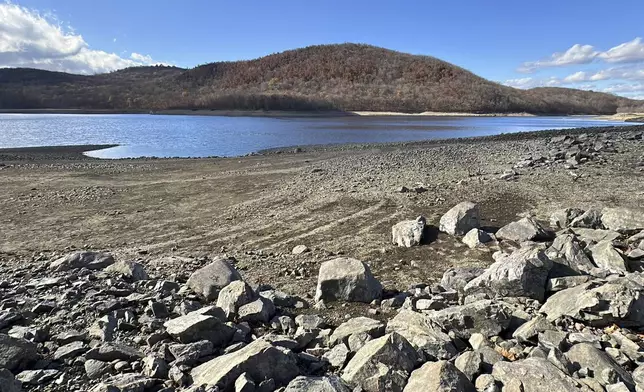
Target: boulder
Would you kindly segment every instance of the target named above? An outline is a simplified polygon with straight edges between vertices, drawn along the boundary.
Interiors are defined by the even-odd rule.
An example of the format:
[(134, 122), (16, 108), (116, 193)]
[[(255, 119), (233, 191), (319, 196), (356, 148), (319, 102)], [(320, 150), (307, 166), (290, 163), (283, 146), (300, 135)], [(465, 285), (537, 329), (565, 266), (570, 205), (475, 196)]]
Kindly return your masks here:
[(235, 392), (255, 392), (257, 387), (256, 383), (245, 373), (242, 373), (236, 380), (234, 384), (234, 388)]
[(22, 392), (21, 382), (15, 379), (14, 375), (7, 369), (0, 368), (0, 392)]
[(277, 386), (285, 386), (299, 374), (296, 356), (289, 351), (275, 347), (264, 340), (259, 339), (238, 350), (231, 353), (219, 356), (193, 369), (191, 375), (195, 385), (219, 386), (223, 390), (230, 390), (241, 373), (247, 373), (252, 380), (262, 380), (273, 379)]
[(563, 234), (556, 237), (551, 247), (548, 251), (548, 255), (553, 258), (563, 258), (565, 261), (565, 267), (570, 271), (565, 275), (576, 274), (588, 274), (596, 268), (593, 263), (584, 252), (583, 248), (572, 234)]
[(26, 340), (13, 338), (5, 334), (0, 334), (0, 369), (4, 368), (12, 371), (20, 369), (30, 362), (35, 361), (38, 357), (36, 349), (36, 345)]
[(53, 354), (53, 360), (63, 360), (76, 357), (81, 354), (87, 351), (88, 349), (84, 342), (80, 341), (75, 341), (59, 347)]
[(241, 276), (238, 272), (232, 265), (232, 260), (222, 257), (218, 257), (209, 264), (197, 270), (192, 274), (187, 282), (188, 287), (197, 293), (201, 295), (207, 300), (211, 301), (216, 299), (220, 290), (229, 285), (232, 281), (243, 280)]
[(535, 343), (537, 337), (539, 333), (549, 330), (556, 330), (555, 326), (551, 323), (542, 315), (537, 315), (517, 328), (513, 333), (512, 337), (516, 339), (522, 343)]
[(602, 212), (595, 209), (591, 209), (586, 211), (571, 221), (569, 227), (575, 227), (593, 229), (602, 229)]
[(384, 384), (388, 386), (386, 390), (397, 391), (402, 391), (407, 379), (414, 368), (418, 360), (416, 351), (406, 339), (397, 333), (391, 333), (380, 338), (369, 341), (361, 348), (349, 362), (342, 373), (342, 379), (352, 388), (360, 387), (367, 392), (379, 392), (381, 388), (373, 388)]
[(299, 376), (292, 380), (287, 386), (284, 392), (349, 392), (349, 390), (342, 382), (340, 378), (334, 375), (319, 377), (311, 377)]
[(584, 213), (584, 211), (580, 209), (576, 208), (565, 208), (567, 209), (556, 210), (550, 217), (550, 223), (551, 227), (556, 228), (563, 229), (569, 227), (571, 222), (576, 218)]
[(455, 366), (451, 363), (446, 361), (440, 361), (436, 362), (430, 362), (425, 364), (417, 370), (413, 371), (403, 392), (475, 392), (476, 390), (474, 386), (468, 378)]
[(462, 202), (453, 207), (441, 217), (439, 229), (441, 231), (451, 235), (463, 235), (474, 228), (479, 228), (481, 224), (480, 217), (479, 206), (471, 202)]
[[(16, 375), (16, 380), (18, 380), (24, 384), (37, 385), (49, 382), (58, 375), (61, 371), (54, 369), (40, 369), (36, 370), (27, 370), (23, 371)], [(0, 392), (3, 391), (1, 384), (0, 386)]]
[(164, 323), (167, 333), (182, 343), (189, 343), (204, 340), (209, 340), (216, 346), (220, 346), (228, 342), (234, 333), (234, 330), (229, 326), (225, 324), (217, 317), (192, 312), (185, 315), (172, 319)]
[(223, 288), (219, 293), (217, 300), (217, 307), (220, 307), (225, 313), (228, 319), (231, 320), (236, 317), (238, 309), (242, 306), (252, 302), (255, 295), (251, 287), (245, 282), (241, 280), (237, 280), (232, 282)]
[(555, 292), (563, 290), (577, 286), (591, 281), (594, 277), (587, 275), (578, 275), (574, 276), (570, 276), (558, 277), (550, 278), (547, 283), (546, 287), (546, 291), (551, 292)]
[(545, 292), (545, 288), (549, 272), (553, 265), (552, 260), (548, 258), (544, 251), (537, 247), (524, 247), (514, 251), (511, 255), (502, 257), (494, 263), (480, 276), (472, 280), (463, 288), (466, 295), (485, 293), (491, 296), (516, 297), (529, 297), (543, 302)]
[(548, 320), (552, 322), (563, 316), (567, 316), (596, 327), (605, 327), (614, 323), (623, 327), (644, 325), (644, 287), (636, 282), (626, 278), (620, 278), (608, 282), (601, 280), (596, 280), (568, 289), (557, 292), (550, 297), (540, 309), (540, 312), (546, 314)]
[(621, 233), (633, 233), (644, 229), (644, 209), (614, 208), (604, 208), (603, 211), (602, 222), (607, 229)]
[[(526, 392), (579, 392), (576, 381), (572, 378), (560, 370), (546, 359), (533, 357), (513, 362), (500, 361), (495, 364), (492, 371), (492, 376), (496, 380), (504, 385), (503, 390), (521, 391)], [(509, 385), (516, 386), (517, 389), (509, 389)]]
[(295, 255), (300, 255), (304, 253), (308, 252), (311, 250), (305, 245), (296, 245), (292, 250), (292, 254)]
[(423, 234), (425, 229), (426, 221), (424, 217), (420, 216), (414, 220), (400, 222), (392, 226), (392, 243), (400, 247), (410, 247), (420, 245), (423, 238)]
[(480, 300), (464, 305), (451, 307), (438, 311), (433, 312), (428, 315), (429, 319), (439, 325), (443, 330), (452, 332), (457, 336), (464, 339), (468, 339), (474, 333), (480, 333), (487, 337), (498, 335), (510, 325), (512, 315), (512, 311), (507, 305), (489, 300)]
[(238, 318), (240, 322), (261, 323), (267, 324), (275, 314), (275, 307), (272, 301), (266, 298), (260, 296), (260, 297), (253, 301), (240, 307), (238, 311)]
[(478, 246), (488, 242), (492, 240), (491, 236), (486, 232), (477, 228), (474, 228), (467, 232), (467, 234), (463, 237), (462, 242), (466, 244), (470, 248), (475, 248)]
[(350, 354), (350, 351), (346, 344), (342, 343), (335, 346), (330, 350), (323, 355), (323, 359), (329, 363), (333, 368), (339, 369), (343, 368)]
[(77, 268), (86, 268), (92, 270), (102, 269), (114, 263), (114, 259), (111, 254), (99, 252), (84, 251), (82, 252), (76, 252), (69, 254), (54, 261), (49, 265), (50, 269), (57, 271), (64, 271)]
[(571, 231), (582, 241), (587, 244), (595, 243), (600, 241), (607, 240), (612, 241), (617, 239), (621, 237), (621, 234), (617, 232), (609, 230), (592, 229), (580, 228), (572, 228)]
[(527, 241), (536, 241), (547, 240), (551, 238), (551, 234), (538, 222), (534, 218), (526, 217), (518, 221), (512, 222), (499, 229), (495, 234), (498, 239), (514, 241), (514, 242), (521, 243)]
[(112, 376), (89, 390), (93, 392), (143, 392), (154, 386), (156, 384), (157, 380), (149, 378), (140, 374), (132, 373), (125, 374), (120, 374)]
[(369, 303), (375, 299), (380, 298), (382, 294), (382, 287), (379, 281), (374, 278), (368, 266), (364, 263), (358, 260), (350, 258), (337, 258), (323, 263), (320, 268), (315, 298), (316, 301), (339, 301), (362, 302)]
[(471, 267), (453, 267), (445, 271), (443, 275), (441, 281), (441, 285), (445, 288), (449, 288), (458, 291), (462, 291), (468, 282), (481, 275), (485, 272), (485, 268)]
[(635, 383), (630, 373), (617, 364), (610, 356), (603, 351), (598, 349), (589, 343), (579, 343), (572, 346), (565, 355), (575, 370), (582, 368), (590, 369), (593, 373), (598, 381), (604, 386), (614, 383), (604, 379), (600, 375), (608, 370), (617, 376), (617, 382), (624, 382), (631, 390), (635, 390)]
[(450, 359), (457, 355), (458, 352), (448, 335), (441, 331), (440, 327), (434, 325), (426, 315), (409, 310), (403, 309), (392, 319), (387, 323), (386, 332), (388, 333), (395, 332), (406, 338), (413, 347), (424, 357), (426, 356), (435, 359)]
[(168, 346), (168, 350), (175, 359), (175, 365), (183, 365), (192, 366), (201, 358), (211, 355), (215, 350), (214, 346), (211, 341), (205, 340), (200, 341), (187, 344), (172, 344)]
[(624, 274), (628, 272), (628, 270), (626, 262), (622, 256), (614, 247), (612, 241), (604, 240), (590, 247), (591, 255), (596, 265), (601, 268), (615, 274)]
[(99, 346), (94, 348), (86, 353), (85, 356), (88, 359), (98, 360), (100, 361), (109, 362), (117, 360), (132, 361), (143, 358), (143, 354), (137, 349), (127, 345), (118, 343), (104, 343)]
[(148, 280), (149, 278), (144, 266), (140, 263), (132, 261), (119, 261), (105, 268), (105, 272), (122, 276), (129, 280), (135, 281), (139, 281)]
[(97, 379), (110, 372), (111, 370), (111, 364), (107, 362), (91, 359), (86, 359), (83, 365), (86, 373), (87, 377), (91, 380)]
[(479, 373), (481, 369), (482, 365), (482, 354), (478, 352), (472, 351), (467, 351), (457, 357), (454, 363), (457, 369), (461, 371), (468, 379), (468, 380), (473, 381)]
[(385, 325), (380, 321), (365, 317), (355, 317), (341, 324), (335, 329), (330, 337), (329, 341), (330, 347), (340, 343), (347, 343), (348, 338), (352, 335), (361, 333), (365, 333), (374, 338), (378, 338), (384, 335), (385, 331)]

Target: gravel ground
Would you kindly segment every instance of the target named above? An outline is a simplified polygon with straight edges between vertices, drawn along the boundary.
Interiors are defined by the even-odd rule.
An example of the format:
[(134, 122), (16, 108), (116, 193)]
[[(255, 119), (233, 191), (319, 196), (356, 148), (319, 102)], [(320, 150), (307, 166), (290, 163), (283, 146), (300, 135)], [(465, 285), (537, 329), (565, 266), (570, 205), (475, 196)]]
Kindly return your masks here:
[[(490, 265), (495, 246), (472, 250), (453, 237), (436, 233), (439, 217), (460, 201), (470, 200), (479, 203), (484, 225), (491, 231), (527, 213), (545, 221), (554, 209), (564, 207), (644, 206), (644, 142), (640, 139), (644, 126), (511, 134), (474, 139), (378, 145), (325, 146), (282, 149), (242, 158), (99, 160), (84, 157), (81, 152), (95, 147), (66, 147), (0, 151), (0, 263), (21, 263), (50, 258), (73, 249), (109, 250), (119, 259), (139, 260), (145, 264), (163, 265), (156, 262), (162, 256), (212, 257), (224, 253), (237, 259), (237, 266), (252, 285), (268, 284), (292, 294), (313, 297), (319, 263), (338, 253), (365, 261), (388, 290), (406, 290), (410, 284), (435, 282), (448, 267), (465, 265)], [(432, 235), (429, 244), (407, 249), (394, 247), (390, 242), (392, 224), (419, 216), (426, 216)], [(570, 146), (551, 138), (574, 134), (580, 140), (604, 145), (588, 162), (579, 163), (573, 170), (565, 160), (552, 161), (554, 151), (567, 152)], [(302, 243), (312, 250), (301, 255), (291, 255), (291, 248)], [(166, 266), (170, 273), (182, 275), (191, 271), (177, 271), (177, 266)], [(337, 318), (361, 309), (344, 308)]]

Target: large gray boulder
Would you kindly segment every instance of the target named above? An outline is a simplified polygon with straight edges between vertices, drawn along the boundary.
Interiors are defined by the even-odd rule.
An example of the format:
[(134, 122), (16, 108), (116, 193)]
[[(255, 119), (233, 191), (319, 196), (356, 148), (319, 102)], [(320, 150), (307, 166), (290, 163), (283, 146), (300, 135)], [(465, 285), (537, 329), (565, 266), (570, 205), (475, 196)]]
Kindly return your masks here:
[(485, 272), (485, 268), (473, 267), (453, 267), (445, 271), (442, 277), (441, 282), (441, 286), (458, 291), (462, 291), (467, 284), (469, 282), (477, 277), (481, 275)]
[(536, 339), (539, 334), (545, 331), (552, 330), (552, 331), (556, 330), (555, 326), (550, 322), (542, 315), (537, 315), (520, 326), (515, 330), (512, 336), (520, 342), (525, 343), (536, 342)]
[(329, 339), (330, 347), (340, 343), (347, 343), (348, 338), (352, 335), (361, 333), (365, 333), (374, 338), (378, 338), (384, 335), (385, 331), (385, 325), (380, 321), (365, 317), (357, 317), (350, 319), (338, 326), (333, 332)]
[(581, 285), (557, 292), (550, 297), (540, 309), (540, 312), (546, 314), (549, 321), (554, 321), (563, 316), (568, 316), (576, 320), (593, 326), (602, 327), (608, 326), (614, 323), (623, 327), (644, 325), (644, 286), (628, 278), (620, 278), (608, 282), (601, 280), (595, 280)]
[(284, 392), (349, 392), (349, 390), (338, 376), (330, 375), (331, 376), (317, 377), (312, 377), (298, 376), (289, 383)]
[(602, 215), (601, 211), (595, 209), (591, 209), (586, 211), (571, 221), (569, 227), (575, 227), (593, 229), (602, 229)]
[(4, 334), (0, 334), (0, 369), (4, 368), (11, 371), (23, 368), (28, 363), (37, 359), (38, 357), (35, 344), (23, 339), (17, 339)]
[(475, 392), (476, 390), (474, 386), (468, 378), (457, 368), (452, 363), (445, 361), (440, 361), (436, 362), (428, 362), (412, 373), (403, 392)]
[(375, 299), (380, 298), (382, 294), (382, 287), (379, 281), (374, 278), (368, 266), (364, 263), (356, 259), (350, 258), (337, 258), (323, 263), (320, 268), (315, 298), (316, 301), (338, 301), (361, 302), (369, 303)]
[(58, 271), (64, 271), (77, 268), (86, 268), (92, 270), (102, 269), (114, 263), (114, 259), (111, 254), (107, 253), (86, 251), (75, 252), (55, 260), (49, 264), (50, 269)]
[(182, 343), (187, 343), (196, 342), (202, 340), (209, 340), (216, 346), (220, 346), (228, 342), (234, 333), (234, 329), (224, 323), (217, 317), (196, 312), (192, 312), (185, 315), (169, 320), (164, 323), (167, 333)]
[(556, 237), (552, 245), (548, 250), (548, 255), (553, 258), (563, 258), (565, 261), (564, 266), (571, 272), (575, 274), (590, 274), (596, 267), (590, 259), (584, 252), (583, 248), (574, 235), (570, 234), (563, 234)]
[(473, 249), (479, 246), (492, 240), (491, 236), (486, 232), (477, 228), (469, 230), (462, 239), (462, 242), (468, 246), (469, 248)]
[(237, 280), (232, 282), (223, 288), (219, 293), (217, 300), (217, 307), (220, 307), (225, 313), (228, 319), (233, 319), (235, 318), (240, 307), (252, 302), (255, 296), (255, 294), (250, 286), (245, 282), (241, 280)]
[(253, 301), (240, 307), (238, 311), (238, 318), (240, 322), (261, 323), (267, 324), (274, 315), (276, 311), (273, 302), (266, 298), (260, 296), (260, 297)]
[(289, 351), (274, 346), (264, 340), (259, 339), (240, 349), (229, 354), (219, 356), (193, 369), (191, 375), (195, 385), (219, 386), (223, 390), (230, 390), (241, 373), (246, 373), (253, 380), (262, 380), (273, 379), (277, 386), (285, 386), (299, 374), (296, 356)]
[(127, 279), (134, 281), (139, 281), (148, 280), (148, 275), (146, 271), (144, 266), (140, 263), (132, 261), (127, 261), (123, 260), (110, 265), (106, 269), (105, 267), (105, 272), (121, 276)]
[(589, 248), (594, 262), (600, 268), (615, 274), (623, 274), (628, 273), (628, 270), (626, 262), (620, 253), (614, 248), (612, 241), (603, 240)]
[(380, 338), (369, 341), (361, 348), (349, 362), (343, 371), (341, 377), (352, 388), (360, 387), (367, 392), (380, 392), (381, 390), (402, 391), (411, 372), (414, 368), (418, 360), (417, 353), (411, 344), (403, 337), (396, 333), (391, 333)]
[(410, 220), (397, 223), (396, 225), (392, 226), (392, 243), (400, 247), (410, 247), (420, 245), (423, 238), (423, 234), (425, 229), (426, 221), (424, 217), (420, 216), (414, 220)]
[(474, 228), (479, 228), (481, 224), (480, 219), (480, 214), (478, 206), (474, 203), (470, 202), (462, 202), (453, 207), (441, 217), (440, 222), (439, 230), (451, 235), (463, 235)]
[(538, 247), (529, 247), (519, 248), (508, 256), (502, 257), (495, 262), (480, 276), (472, 280), (463, 288), (466, 295), (485, 293), (492, 296), (515, 297), (529, 297), (540, 301), (544, 300), (545, 289), (549, 272), (553, 265), (552, 260)]
[(0, 392), (21, 392), (22, 390), (21, 386), (21, 382), (15, 379), (13, 374), (9, 370), (0, 368)]
[(623, 382), (633, 391), (635, 387), (635, 383), (630, 373), (619, 365), (607, 354), (603, 351), (598, 349), (589, 343), (579, 343), (572, 346), (565, 355), (570, 362), (574, 369), (586, 368), (591, 370), (599, 382), (604, 386), (612, 384), (611, 380), (606, 380), (601, 376), (608, 368), (612, 372), (617, 375), (618, 381)]
[(187, 284), (193, 291), (201, 295), (207, 300), (211, 301), (216, 299), (220, 290), (225, 287), (233, 281), (243, 280), (241, 276), (235, 268), (231, 265), (231, 260), (223, 257), (218, 257), (209, 264), (195, 271), (190, 277)]
[[(499, 361), (494, 366), (492, 372), (493, 378), (505, 386), (503, 390), (521, 391), (526, 392), (579, 392), (578, 384), (573, 378), (567, 375), (546, 359), (542, 358), (531, 357), (523, 360), (512, 362)], [(514, 386), (518, 389), (510, 389), (509, 386)]]
[(451, 307), (428, 314), (429, 319), (441, 327), (443, 330), (452, 332), (457, 336), (464, 339), (468, 339), (473, 333), (480, 333), (487, 337), (498, 335), (503, 331), (509, 327), (512, 316), (512, 311), (507, 305), (489, 300), (481, 300), (464, 305)]
[(603, 211), (602, 222), (607, 229), (622, 233), (632, 233), (644, 229), (644, 209), (614, 208), (604, 208)]
[(534, 218), (526, 217), (517, 221), (509, 223), (498, 230), (495, 234), (498, 239), (513, 241), (519, 243), (527, 241), (536, 241), (547, 240), (551, 238), (551, 234), (538, 222)]
[(458, 352), (448, 335), (441, 331), (440, 327), (432, 323), (428, 316), (411, 310), (403, 309), (392, 319), (387, 323), (386, 332), (388, 333), (395, 332), (404, 337), (424, 356), (435, 359), (452, 359)]

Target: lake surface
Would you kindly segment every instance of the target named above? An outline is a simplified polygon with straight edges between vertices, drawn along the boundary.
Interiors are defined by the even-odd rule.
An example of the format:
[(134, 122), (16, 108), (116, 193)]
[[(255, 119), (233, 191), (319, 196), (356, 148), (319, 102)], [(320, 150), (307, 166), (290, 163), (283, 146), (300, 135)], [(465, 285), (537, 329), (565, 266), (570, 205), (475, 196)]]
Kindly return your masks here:
[(230, 117), (206, 116), (151, 115), (136, 114), (130, 115), (23, 114), (0, 114), (0, 148), (42, 146), (94, 144), (119, 144), (118, 147), (87, 153), (92, 156), (103, 158), (120, 158), (148, 156), (174, 157), (238, 156), (269, 148), (299, 145), (318, 145), (322, 144), (398, 142), (494, 135), (504, 133), (597, 126), (628, 125), (621, 122), (602, 121), (589, 117), (358, 117), (302, 118)]

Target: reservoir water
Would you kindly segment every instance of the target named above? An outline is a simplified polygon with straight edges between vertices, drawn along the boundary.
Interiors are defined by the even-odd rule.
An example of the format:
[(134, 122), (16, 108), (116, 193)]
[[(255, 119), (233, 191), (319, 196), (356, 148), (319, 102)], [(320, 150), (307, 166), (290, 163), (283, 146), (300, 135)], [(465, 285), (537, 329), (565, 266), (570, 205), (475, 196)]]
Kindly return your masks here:
[(103, 158), (121, 158), (151, 156), (170, 157), (238, 156), (269, 148), (303, 145), (321, 145), (325, 144), (398, 142), (494, 135), (504, 133), (598, 126), (629, 125), (621, 122), (604, 121), (591, 117), (429, 117), (408, 116), (390, 117), (357, 116), (335, 117), (289, 117), (279, 118), (122, 114), (97, 115), (65, 114), (0, 114), (0, 148), (42, 146), (93, 144), (118, 144), (118, 147), (89, 152), (91, 156)]

